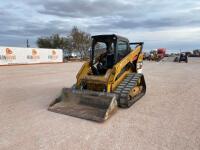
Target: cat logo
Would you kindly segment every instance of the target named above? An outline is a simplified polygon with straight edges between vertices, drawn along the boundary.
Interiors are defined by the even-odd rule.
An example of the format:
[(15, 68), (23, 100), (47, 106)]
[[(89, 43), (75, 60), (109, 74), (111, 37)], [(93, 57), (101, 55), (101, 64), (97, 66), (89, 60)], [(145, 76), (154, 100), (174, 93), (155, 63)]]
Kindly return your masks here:
[(16, 59), (16, 54), (15, 56), (11, 48), (6, 48), (5, 50), (5, 54), (4, 55), (0, 55), (0, 60), (11, 61)]
[(36, 60), (40, 59), (40, 57), (37, 50), (36, 49), (32, 49), (32, 55), (27, 55), (27, 59)]
[(52, 50), (51, 55), (48, 55), (48, 59), (53, 60), (59, 59), (58, 58), (58, 56), (56, 50)]

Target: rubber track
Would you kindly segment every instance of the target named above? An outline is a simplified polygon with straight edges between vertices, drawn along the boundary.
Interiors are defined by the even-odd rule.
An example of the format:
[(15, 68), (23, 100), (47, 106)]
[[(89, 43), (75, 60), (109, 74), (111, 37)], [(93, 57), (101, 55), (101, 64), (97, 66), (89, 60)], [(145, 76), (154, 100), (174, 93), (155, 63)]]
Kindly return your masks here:
[[(125, 77), (125, 78), (118, 86), (114, 92), (114, 93), (118, 95), (118, 105), (121, 107), (129, 107), (138, 100), (145, 94), (146, 90), (146, 85), (145, 83), (143, 74), (137, 73), (131, 73), (129, 74)], [(133, 96), (131, 100), (129, 100), (129, 93), (133, 87), (135, 87), (137, 84), (137, 82), (140, 78), (142, 83), (143, 88), (142, 92), (134, 97)]]

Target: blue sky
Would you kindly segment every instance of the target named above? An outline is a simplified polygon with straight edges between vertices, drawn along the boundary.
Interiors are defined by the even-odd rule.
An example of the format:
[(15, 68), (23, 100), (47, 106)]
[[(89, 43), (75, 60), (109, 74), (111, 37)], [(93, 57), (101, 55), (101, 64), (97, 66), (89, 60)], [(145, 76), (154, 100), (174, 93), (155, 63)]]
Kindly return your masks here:
[(77, 26), (81, 29), (92, 34), (92, 35), (114, 33), (127, 37), (132, 41), (145, 41), (145, 49), (152, 49), (162, 47), (164, 47), (172, 51), (181, 49), (186, 50), (200, 48), (200, 0), (186, 0), (182, 1), (178, 0), (125, 0), (56, 0), (20, 0), (16, 1), (10, 0), (0, 2), (0, 46), (25, 46), (26, 42), (28, 38), (32, 47), (36, 46), (36, 40), (38, 37), (51, 35), (53, 33), (58, 33), (62, 35), (67, 35), (70, 30), (73, 26)]

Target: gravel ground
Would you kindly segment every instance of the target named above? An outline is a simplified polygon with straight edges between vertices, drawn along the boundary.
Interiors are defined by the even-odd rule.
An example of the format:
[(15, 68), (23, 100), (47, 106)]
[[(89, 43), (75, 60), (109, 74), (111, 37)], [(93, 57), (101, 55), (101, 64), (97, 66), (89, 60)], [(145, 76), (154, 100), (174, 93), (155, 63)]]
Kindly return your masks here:
[(102, 150), (115, 149), (135, 150), (133, 149), (146, 150), (200, 150), (200, 64), (200, 59), (190, 59), (188, 64), (182, 63), (163, 62), (159, 63), (153, 62), (144, 62), (144, 73), (147, 85), (147, 93), (143, 98), (128, 109), (118, 109), (117, 113), (113, 115), (110, 119), (103, 123), (97, 123), (81, 119), (63, 115), (47, 111), (48, 104), (59, 95), (62, 87), (70, 87), (75, 81), (75, 75), (83, 63), (48, 64), (42, 65), (8, 66), (0, 67), (0, 150), (5, 150), (9, 149), (14, 150), (64, 150), (68, 149), (79, 150), (97, 149)]

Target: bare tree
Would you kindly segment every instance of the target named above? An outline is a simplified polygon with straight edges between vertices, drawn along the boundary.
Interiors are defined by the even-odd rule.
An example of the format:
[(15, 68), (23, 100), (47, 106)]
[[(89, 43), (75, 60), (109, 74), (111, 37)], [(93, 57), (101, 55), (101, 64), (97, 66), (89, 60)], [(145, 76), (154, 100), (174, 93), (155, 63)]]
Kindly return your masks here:
[(76, 50), (80, 53), (81, 57), (81, 58), (85, 58), (88, 57), (89, 49), (91, 45), (91, 38), (90, 34), (80, 30), (76, 27), (72, 27), (74, 28), (72, 29), (70, 34), (72, 45), (72, 50)]

